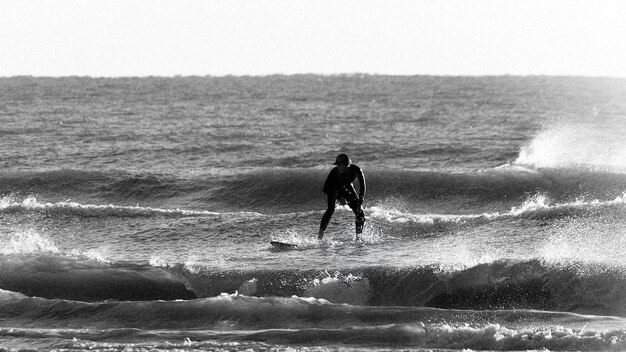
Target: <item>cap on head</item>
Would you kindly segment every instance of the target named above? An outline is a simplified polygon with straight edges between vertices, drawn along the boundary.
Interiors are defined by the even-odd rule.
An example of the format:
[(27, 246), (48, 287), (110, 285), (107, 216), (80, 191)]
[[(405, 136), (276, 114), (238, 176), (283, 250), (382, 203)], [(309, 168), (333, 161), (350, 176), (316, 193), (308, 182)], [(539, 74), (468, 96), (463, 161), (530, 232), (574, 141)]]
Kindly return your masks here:
[(343, 154), (343, 153), (338, 155), (335, 162), (334, 161), (334, 165), (347, 165), (351, 164), (351, 160), (349, 158), (347, 154)]

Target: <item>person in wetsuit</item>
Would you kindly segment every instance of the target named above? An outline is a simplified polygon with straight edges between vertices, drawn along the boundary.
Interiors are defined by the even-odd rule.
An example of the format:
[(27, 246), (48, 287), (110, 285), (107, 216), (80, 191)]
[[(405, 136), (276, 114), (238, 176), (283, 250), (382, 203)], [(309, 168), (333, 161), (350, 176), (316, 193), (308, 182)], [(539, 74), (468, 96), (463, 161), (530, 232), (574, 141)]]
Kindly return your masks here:
[[(345, 154), (339, 154), (336, 159), (334, 165), (336, 165), (330, 172), (324, 184), (323, 191), (326, 195), (327, 201), (327, 209), (322, 217), (319, 232), (318, 239), (322, 239), (328, 224), (334, 212), (336, 203), (339, 200), (341, 204), (347, 203), (353, 211), (355, 215), (356, 239), (360, 240), (365, 220), (365, 216), (362, 205), (366, 190), (366, 186), (364, 176), (362, 170), (356, 165), (352, 164), (350, 158)], [(353, 185), (354, 179), (358, 179), (360, 185), (358, 196)]]

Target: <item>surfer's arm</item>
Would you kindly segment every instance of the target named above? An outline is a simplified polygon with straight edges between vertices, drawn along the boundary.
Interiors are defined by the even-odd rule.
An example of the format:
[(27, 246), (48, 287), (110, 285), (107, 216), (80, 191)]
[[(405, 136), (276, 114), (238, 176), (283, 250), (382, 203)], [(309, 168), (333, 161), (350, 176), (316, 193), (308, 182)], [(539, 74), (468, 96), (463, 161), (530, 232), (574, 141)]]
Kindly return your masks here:
[(366, 192), (366, 184), (365, 180), (364, 175), (361, 169), (359, 167), (357, 174), (357, 178), (359, 182), (359, 200), (362, 202)]

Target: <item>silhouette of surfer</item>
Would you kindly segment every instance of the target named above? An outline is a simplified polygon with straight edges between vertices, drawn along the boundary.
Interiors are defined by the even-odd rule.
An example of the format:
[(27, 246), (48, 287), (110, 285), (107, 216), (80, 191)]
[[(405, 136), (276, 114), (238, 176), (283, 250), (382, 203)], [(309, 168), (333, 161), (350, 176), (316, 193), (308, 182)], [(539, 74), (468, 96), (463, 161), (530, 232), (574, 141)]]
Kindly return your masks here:
[[(342, 153), (338, 155), (334, 163), (335, 167), (330, 172), (324, 184), (323, 191), (326, 195), (327, 201), (327, 209), (322, 217), (318, 237), (321, 240), (334, 212), (337, 200), (343, 205), (347, 203), (355, 215), (356, 239), (360, 240), (365, 220), (365, 216), (362, 205), (366, 190), (366, 186), (364, 176), (362, 170), (356, 165), (352, 164), (348, 156)], [(358, 196), (353, 185), (354, 179), (358, 179), (360, 185)]]

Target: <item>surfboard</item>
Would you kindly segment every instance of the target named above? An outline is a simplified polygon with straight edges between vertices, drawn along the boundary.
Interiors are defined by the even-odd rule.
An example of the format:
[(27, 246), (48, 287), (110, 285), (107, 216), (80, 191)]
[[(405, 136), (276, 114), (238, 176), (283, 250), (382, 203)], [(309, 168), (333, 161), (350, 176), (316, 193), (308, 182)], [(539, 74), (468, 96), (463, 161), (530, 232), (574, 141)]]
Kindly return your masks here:
[(270, 243), (274, 249), (281, 251), (291, 250), (296, 248), (297, 246), (297, 244), (288, 243), (284, 242), (276, 241), (271, 241)]

